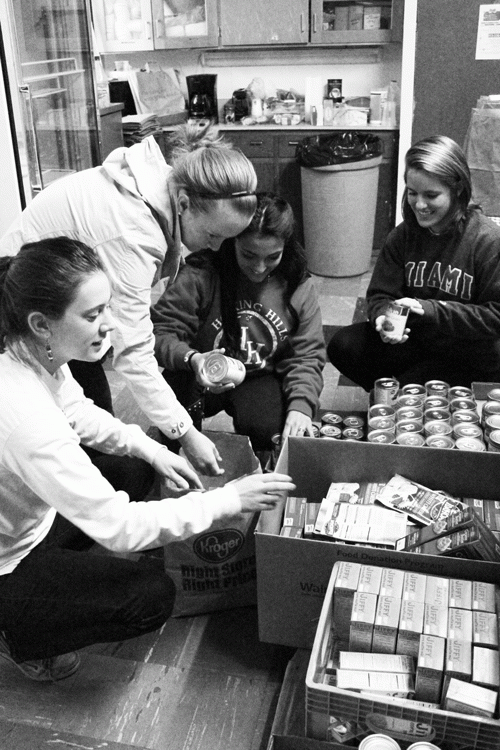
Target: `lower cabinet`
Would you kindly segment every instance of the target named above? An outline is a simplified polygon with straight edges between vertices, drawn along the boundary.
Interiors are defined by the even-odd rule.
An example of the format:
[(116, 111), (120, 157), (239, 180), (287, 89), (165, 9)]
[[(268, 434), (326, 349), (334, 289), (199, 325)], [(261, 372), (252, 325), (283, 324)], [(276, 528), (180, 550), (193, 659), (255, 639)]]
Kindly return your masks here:
[[(304, 242), (301, 185), (301, 169), (295, 158), (296, 148), (299, 142), (306, 137), (313, 135), (333, 133), (337, 131), (313, 130), (239, 130), (237, 125), (234, 130), (230, 129), (221, 131), (226, 140), (230, 141), (248, 157), (254, 166), (258, 180), (258, 190), (274, 192), (280, 195), (291, 204), (295, 216), (298, 240)], [(379, 181), (373, 246), (378, 249), (382, 246), (389, 231), (394, 227), (395, 211), (399, 135), (397, 131), (368, 131), (376, 134), (382, 142), (383, 158), (379, 173)], [(168, 132), (165, 132), (164, 146), (163, 150), (168, 161)]]

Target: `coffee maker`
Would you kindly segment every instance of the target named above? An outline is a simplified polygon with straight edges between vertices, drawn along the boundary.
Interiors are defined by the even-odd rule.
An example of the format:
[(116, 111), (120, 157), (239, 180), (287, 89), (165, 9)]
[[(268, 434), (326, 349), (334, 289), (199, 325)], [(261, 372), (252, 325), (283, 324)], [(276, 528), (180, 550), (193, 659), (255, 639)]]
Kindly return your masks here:
[(186, 76), (186, 80), (188, 91), (188, 117), (194, 119), (207, 119), (218, 124), (217, 93), (217, 75), (213, 74), (197, 74), (195, 75)]

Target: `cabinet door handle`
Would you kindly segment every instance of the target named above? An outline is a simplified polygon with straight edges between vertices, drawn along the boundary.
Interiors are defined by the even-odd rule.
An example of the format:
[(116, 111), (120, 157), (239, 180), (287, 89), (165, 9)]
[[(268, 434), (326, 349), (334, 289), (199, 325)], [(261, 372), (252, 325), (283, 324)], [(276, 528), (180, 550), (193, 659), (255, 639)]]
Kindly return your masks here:
[(315, 33), (317, 32), (316, 23), (317, 14), (315, 13), (313, 13), (313, 33)]
[(301, 34), (304, 33), (305, 29), (304, 22), (304, 13), (300, 13), (300, 30)]
[(299, 143), (299, 141), (288, 141), (288, 145), (291, 146), (297, 146)]
[(147, 21), (146, 24), (146, 37), (148, 40), (152, 38), (152, 25), (150, 21)]
[(159, 19), (156, 19), (156, 37), (159, 38), (163, 36), (163, 30), (162, 32), (163, 25), (161, 19), (157, 18)]
[(260, 141), (250, 141), (250, 145), (253, 146), (258, 146), (263, 145), (263, 141), (262, 140)]

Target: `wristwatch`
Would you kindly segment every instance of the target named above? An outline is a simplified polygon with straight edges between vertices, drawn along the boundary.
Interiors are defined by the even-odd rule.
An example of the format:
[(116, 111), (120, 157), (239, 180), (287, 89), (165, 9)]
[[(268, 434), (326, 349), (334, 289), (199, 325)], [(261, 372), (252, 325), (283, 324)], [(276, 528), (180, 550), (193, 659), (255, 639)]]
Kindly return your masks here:
[(193, 369), (191, 364), (191, 360), (194, 355), (198, 353), (200, 353), (196, 350), (189, 350), (184, 356), (183, 360), (186, 365), (191, 369)]

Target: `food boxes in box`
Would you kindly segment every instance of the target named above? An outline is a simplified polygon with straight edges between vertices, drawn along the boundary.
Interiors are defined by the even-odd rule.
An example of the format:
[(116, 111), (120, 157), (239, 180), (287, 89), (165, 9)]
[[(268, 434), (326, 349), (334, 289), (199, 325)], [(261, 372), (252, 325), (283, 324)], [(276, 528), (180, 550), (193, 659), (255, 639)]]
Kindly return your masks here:
[(377, 697), (340, 689), (321, 681), (325, 665), (330, 655), (334, 588), (339, 565), (335, 565), (331, 573), (322, 608), (306, 675), (306, 735), (316, 741), (322, 741), (328, 736), (330, 717), (356, 727), (358, 742), (365, 733), (381, 733), (391, 736), (404, 747), (416, 741), (427, 741), (450, 750), (472, 749), (481, 750), (497, 750), (500, 746), (500, 720), (493, 719), (434, 708), (428, 708), (409, 701), (387, 696)]
[[(283, 511), (283, 507), (261, 514), (256, 532), (257, 584), (259, 619), (259, 634), (262, 641), (303, 648), (311, 648), (331, 570), (337, 559), (454, 578), (497, 582), (500, 577), (500, 564), (496, 563), (436, 556), (342, 544), (313, 538), (296, 539), (279, 536)], [(371, 443), (291, 437), (285, 442), (276, 469), (290, 474), (297, 486), (295, 495), (308, 498), (308, 502), (321, 502), (332, 481), (355, 482), (371, 481), (386, 482), (396, 473), (434, 489), (442, 489), (455, 496), (500, 499), (500, 460), (497, 454), (427, 448), (423, 450), (393, 445), (379, 445)]]

